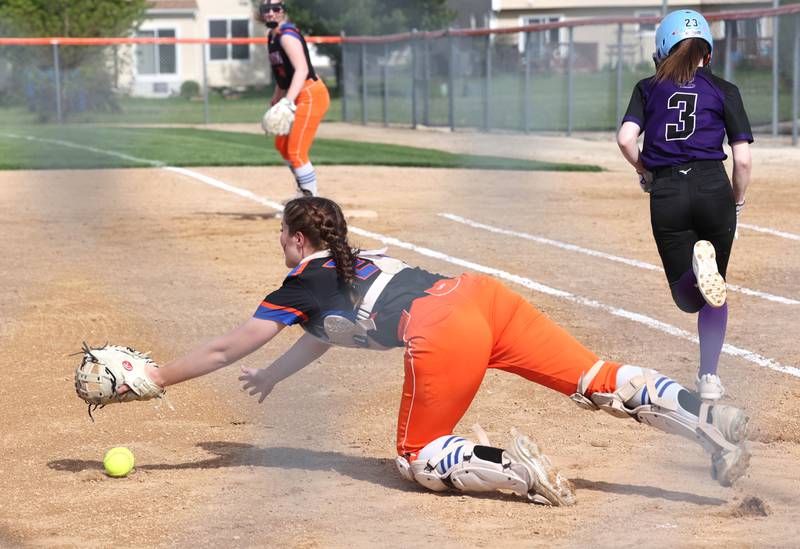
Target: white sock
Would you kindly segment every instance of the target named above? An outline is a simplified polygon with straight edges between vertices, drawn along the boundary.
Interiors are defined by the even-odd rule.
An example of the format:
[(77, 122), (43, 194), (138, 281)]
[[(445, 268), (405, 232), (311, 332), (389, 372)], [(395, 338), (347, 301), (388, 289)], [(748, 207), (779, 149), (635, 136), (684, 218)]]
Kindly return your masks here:
[(310, 192), (312, 196), (318, 196), (317, 183), (317, 179), (315, 171), (311, 162), (309, 162), (301, 166), (293, 169), (297, 184), (301, 190)]
[[(668, 400), (674, 401), (678, 403), (678, 411), (693, 419), (697, 419), (697, 412), (693, 413), (685, 408), (682, 404), (687, 404), (690, 408), (694, 408), (694, 400), (696, 400), (685, 388), (675, 381), (668, 377), (656, 371), (652, 371), (651, 375), (653, 375), (655, 388), (658, 393), (658, 397)], [(643, 368), (629, 365), (623, 365), (618, 369), (616, 380), (618, 388), (631, 379), (637, 376), (643, 376), (645, 372)], [(650, 396), (646, 387), (642, 387), (634, 396), (625, 403), (627, 407), (634, 408), (643, 405), (647, 405), (652, 404)], [(681, 391), (686, 391), (688, 398), (679, 399), (678, 397)]]

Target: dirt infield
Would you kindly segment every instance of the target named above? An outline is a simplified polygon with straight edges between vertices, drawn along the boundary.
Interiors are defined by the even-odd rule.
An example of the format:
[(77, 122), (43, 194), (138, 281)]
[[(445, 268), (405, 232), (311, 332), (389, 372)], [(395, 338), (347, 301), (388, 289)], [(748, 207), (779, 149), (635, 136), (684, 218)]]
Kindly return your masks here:
[[(394, 432), (402, 378), (402, 352), (372, 353), (337, 349), (277, 387), (262, 406), (239, 390), (237, 366), (168, 390), (174, 411), (145, 402), (99, 409), (92, 424), (71, 385), (81, 341), (122, 343), (150, 352), (162, 363), (245, 320), (285, 274), (274, 211), (242, 197), (163, 169), (6, 173), (0, 174), (0, 226), (3, 230), (0, 305), (0, 416), (2, 423), (0, 483), (0, 546), (94, 547), (119, 546), (333, 547), (692, 546), (791, 546), (800, 533), (796, 502), (800, 487), (800, 378), (753, 363), (756, 354), (789, 368), (800, 365), (797, 343), (800, 306), (732, 291), (728, 343), (751, 354), (721, 358), (730, 403), (744, 406), (751, 416), (753, 461), (748, 475), (732, 488), (722, 488), (709, 478), (709, 458), (688, 442), (606, 414), (581, 411), (564, 397), (510, 375), (491, 373), (457, 432), (466, 435), (476, 421), (502, 446), (515, 425), (534, 437), (577, 485), (579, 502), (574, 508), (553, 509), (527, 504), (514, 497), (430, 493), (399, 478), (393, 463)], [(606, 141), (521, 139), (515, 150), (549, 161), (562, 149), (565, 162), (588, 157), (612, 171), (594, 174), (484, 172), (448, 170), (321, 167), (321, 188), (348, 209), (376, 211), (378, 217), (352, 219), (352, 225), (521, 276), (586, 300), (582, 302), (513, 286), (601, 356), (658, 369), (690, 386), (696, 369), (697, 344), (609, 311), (631, 311), (693, 333), (693, 319), (673, 306), (662, 274), (564, 248), (455, 223), (438, 215), (446, 212), (498, 227), (658, 265), (644, 194), (614, 156), (616, 146)], [(734, 247), (728, 282), (790, 300), (799, 300), (800, 241), (744, 228)], [(756, 150), (755, 176), (743, 222), (800, 235), (795, 149), (765, 146)], [(207, 168), (194, 171), (278, 202), (292, 192), (285, 168)], [(123, 444), (136, 453), (136, 471), (126, 479), (110, 479), (101, 473), (103, 452)], [(392, 254), (445, 275), (463, 271), (457, 265), (395, 247)], [(242, 362), (249, 366), (267, 365), (295, 340), (296, 328)], [(432, 146), (448, 137), (431, 131), (413, 135), (390, 131), (383, 138)], [(510, 156), (512, 136), (491, 136), (484, 154), (504, 147)], [(364, 129), (332, 125), (324, 131), (361, 135)], [(454, 149), (489, 138), (454, 136)], [(355, 243), (374, 248), (378, 242), (357, 237)]]

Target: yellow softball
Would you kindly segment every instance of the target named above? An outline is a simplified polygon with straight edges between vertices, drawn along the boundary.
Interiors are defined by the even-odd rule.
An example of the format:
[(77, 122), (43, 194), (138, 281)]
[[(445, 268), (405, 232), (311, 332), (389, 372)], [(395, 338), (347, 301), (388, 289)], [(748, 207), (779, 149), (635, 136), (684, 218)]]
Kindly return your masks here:
[(106, 473), (111, 477), (123, 477), (130, 473), (134, 466), (134, 455), (127, 447), (116, 447), (109, 450), (105, 455), (103, 463)]

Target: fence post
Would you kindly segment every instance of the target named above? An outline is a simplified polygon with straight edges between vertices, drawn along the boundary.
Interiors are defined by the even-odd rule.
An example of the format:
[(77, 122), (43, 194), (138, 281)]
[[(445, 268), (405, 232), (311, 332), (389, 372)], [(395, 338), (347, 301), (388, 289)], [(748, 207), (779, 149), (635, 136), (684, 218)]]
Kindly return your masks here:
[(574, 97), (573, 82), (573, 49), (574, 27), (570, 26), (568, 30), (568, 46), (567, 69), (567, 110), (567, 136), (571, 136), (573, 128), (573, 101)]
[(54, 42), (53, 45), (54, 80), (57, 121), (59, 124), (63, 123), (62, 98), (61, 85), (59, 50), (58, 43)]
[(798, 145), (798, 113), (798, 94), (800, 91), (800, 14), (795, 14), (795, 21), (794, 49), (793, 66), (793, 80), (792, 103), (792, 145)]
[(340, 34), (342, 40), (341, 43), (341, 69), (340, 67), (341, 82), (337, 82), (341, 96), (342, 122), (348, 122), (347, 96), (347, 59), (346, 55), (347, 49), (347, 45), (344, 40), (346, 35), (344, 30)]
[[(777, 15), (773, 17), (773, 35), (772, 68), (772, 136), (778, 136), (778, 119), (779, 81), (779, 62), (778, 58), (779, 42), (779, 18)], [(773, 0), (773, 7), (779, 7), (779, 0)]]
[(412, 66), (411, 92), (412, 100), (412, 119), (411, 121), (413, 129), (416, 129), (418, 125), (418, 118), (417, 113), (418, 109), (417, 86), (418, 59), (416, 29), (412, 29), (412, 34), (411, 40)]
[(368, 99), (367, 76), (366, 49), (366, 43), (362, 41), (360, 53), (361, 75), (361, 92), (362, 114), (362, 124), (365, 125), (368, 123), (367, 97)]
[(383, 122), (384, 126), (388, 126), (388, 106), (389, 100), (388, 81), (389, 47), (388, 43), (384, 43), (384, 61), (382, 69), (383, 93), (383, 100), (382, 104), (383, 108)]
[(531, 124), (530, 99), (530, 86), (531, 64), (531, 31), (527, 31), (525, 34), (525, 43), (524, 47), (525, 57), (523, 88), (523, 130), (525, 133), (529, 133)]
[(204, 122), (207, 126), (209, 122), (209, 89), (207, 71), (207, 65), (209, 49), (209, 45), (206, 43), (202, 43), (202, 65), (203, 87)]
[(617, 39), (618, 61), (616, 69), (616, 127), (619, 127), (623, 116), (622, 111), (622, 97), (623, 75), (623, 63), (624, 59), (623, 50), (624, 46), (623, 37), (623, 23), (618, 24)]
[(430, 103), (429, 99), (430, 93), (430, 44), (427, 36), (423, 34), (423, 80), (422, 84), (423, 100), (423, 125), (430, 126)]
[(114, 68), (114, 89), (117, 93), (119, 89), (119, 59), (118, 46), (114, 44), (113, 48)]
[(447, 35), (449, 53), (448, 60), (448, 84), (447, 88), (448, 94), (448, 123), (451, 132), (455, 132), (455, 95), (454, 91), (455, 83), (455, 39), (450, 30), (448, 28)]
[(492, 71), (491, 46), (491, 34), (487, 34), (485, 38), (485, 48), (484, 55), (485, 65), (482, 100), (483, 100), (483, 127), (484, 131), (490, 131), (490, 119), (491, 115), (490, 108), (490, 101), (491, 89), (490, 84)]
[(735, 21), (729, 21), (724, 21), (725, 33), (724, 67), (724, 79), (728, 81), (732, 82), (732, 42), (731, 38)]

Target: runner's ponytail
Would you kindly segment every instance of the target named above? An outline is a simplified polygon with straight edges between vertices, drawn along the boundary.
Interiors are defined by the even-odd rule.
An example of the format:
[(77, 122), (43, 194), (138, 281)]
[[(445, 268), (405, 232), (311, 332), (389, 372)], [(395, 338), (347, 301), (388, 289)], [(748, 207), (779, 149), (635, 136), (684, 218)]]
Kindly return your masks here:
[(701, 61), (706, 65), (710, 60), (710, 49), (707, 42), (700, 38), (690, 38), (681, 41), (675, 46), (666, 59), (658, 65), (655, 79), (659, 82), (669, 80), (678, 84), (686, 84), (693, 79)]

